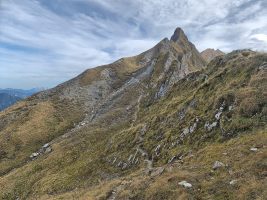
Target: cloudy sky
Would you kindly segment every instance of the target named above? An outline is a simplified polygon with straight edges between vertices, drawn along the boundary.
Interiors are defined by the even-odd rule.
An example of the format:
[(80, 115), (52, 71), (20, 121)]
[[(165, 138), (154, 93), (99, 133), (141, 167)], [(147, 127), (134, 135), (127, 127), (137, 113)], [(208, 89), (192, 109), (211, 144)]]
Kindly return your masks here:
[(177, 26), (182, 27), (190, 39), (197, 47), (201, 51), (208, 47), (215, 48), (228, 52), (234, 49), (249, 48), (267, 51), (267, 0), (161, 0), (0, 0), (0, 88), (12, 87), (17, 88), (52, 87), (77, 75), (88, 68), (112, 62), (121, 57), (135, 55), (153, 46), (164, 37), (170, 37)]

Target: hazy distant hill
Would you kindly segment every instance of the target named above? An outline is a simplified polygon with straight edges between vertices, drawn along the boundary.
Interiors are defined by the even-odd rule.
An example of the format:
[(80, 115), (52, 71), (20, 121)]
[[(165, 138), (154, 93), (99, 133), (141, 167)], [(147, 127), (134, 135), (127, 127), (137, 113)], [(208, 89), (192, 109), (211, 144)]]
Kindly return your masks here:
[(0, 87), (0, 93), (5, 93), (10, 95), (15, 96), (22, 98), (27, 98), (25, 97), (31, 96), (31, 95), (43, 90), (42, 88), (34, 88), (27, 90), (19, 89), (9, 88), (1, 89)]
[(35, 88), (27, 90), (17, 89), (9, 88), (5, 88), (7, 89), (0, 89), (0, 111), (1, 111), (6, 108), (14, 104), (18, 101), (34, 94), (42, 90), (41, 88)]
[(0, 93), (0, 111), (12, 105), (18, 101), (22, 99), (22, 98), (16, 96), (10, 95), (6, 93)]

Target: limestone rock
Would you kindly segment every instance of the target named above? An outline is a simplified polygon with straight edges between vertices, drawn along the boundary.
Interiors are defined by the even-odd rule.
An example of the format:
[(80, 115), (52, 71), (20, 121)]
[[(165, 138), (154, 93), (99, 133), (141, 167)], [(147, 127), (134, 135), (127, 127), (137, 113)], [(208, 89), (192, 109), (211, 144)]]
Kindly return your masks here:
[(251, 147), (253, 148), (250, 148), (250, 151), (257, 152), (258, 150), (259, 149), (255, 147)]
[(238, 181), (236, 180), (232, 180), (228, 183), (231, 185), (235, 185)]
[(178, 183), (180, 185), (186, 188), (191, 188), (192, 186), (192, 184), (191, 184), (186, 181), (182, 181)]

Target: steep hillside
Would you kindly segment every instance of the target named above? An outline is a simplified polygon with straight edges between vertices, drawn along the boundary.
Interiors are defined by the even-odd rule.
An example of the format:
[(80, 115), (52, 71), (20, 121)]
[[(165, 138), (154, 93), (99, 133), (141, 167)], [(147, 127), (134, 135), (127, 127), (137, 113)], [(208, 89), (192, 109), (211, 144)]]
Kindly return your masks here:
[(205, 50), (200, 53), (203, 59), (207, 62), (209, 62), (213, 59), (218, 56), (220, 56), (226, 54), (218, 49), (217, 50), (208, 48), (208, 49)]
[(121, 59), (111, 64), (87, 70), (77, 77), (52, 89), (38, 94), (0, 113), (0, 195), (2, 199), (178, 199), (263, 199), (266, 195), (266, 150), (267, 84), (267, 54), (250, 51), (235, 51), (224, 56), (216, 57), (206, 66), (199, 53), (180, 28), (177, 28), (170, 40), (164, 39), (151, 49), (137, 56)]

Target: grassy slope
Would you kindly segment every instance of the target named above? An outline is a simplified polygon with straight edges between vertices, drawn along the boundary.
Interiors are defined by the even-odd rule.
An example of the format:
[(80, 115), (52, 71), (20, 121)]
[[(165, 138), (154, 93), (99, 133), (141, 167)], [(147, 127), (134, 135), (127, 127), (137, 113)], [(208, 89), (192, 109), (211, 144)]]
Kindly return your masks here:
[[(50, 155), (42, 157), (0, 178), (1, 197), (5, 199), (13, 199), (17, 197), (24, 199), (36, 198), (51, 199), (79, 198), (84, 199), (104, 199), (110, 195), (111, 190), (119, 187), (123, 188), (117, 195), (118, 199), (174, 199), (202, 199), (261, 199), (265, 196), (266, 180), (266, 110), (266, 71), (258, 68), (263, 62), (267, 62), (267, 55), (251, 53), (232, 53), (223, 58), (217, 58), (202, 72), (196, 72), (178, 82), (164, 99), (156, 101), (149, 97), (142, 100), (137, 120), (132, 127), (129, 122), (124, 121), (111, 127), (105, 127), (105, 121), (101, 121), (93, 126), (82, 129), (79, 133), (67, 139), (53, 145), (53, 151)], [(116, 156), (126, 160), (135, 149), (140, 130), (146, 123), (147, 127), (144, 139), (144, 147), (154, 158), (154, 166), (165, 166), (165, 172), (160, 176), (154, 178), (144, 174), (144, 164), (122, 171), (110, 165), (104, 160), (108, 157)], [(203, 128), (206, 121), (214, 122), (214, 116), (223, 101), (227, 105), (220, 119), (219, 126), (209, 132)], [(178, 138), (184, 129), (193, 123), (199, 117), (197, 129), (182, 140)], [(212, 164), (218, 159), (229, 166), (212, 172)], [(173, 156), (178, 154), (183, 155), (183, 164), (177, 161), (171, 164), (167, 164), (168, 160)], [(42, 112), (50, 115), (53, 105), (44, 103), (45, 110), (42, 106), (35, 112)], [(177, 184), (182, 180), (186, 180), (194, 185), (192, 189), (185, 189)], [(157, 158), (153, 152), (158, 143), (162, 146), (160, 154)], [(185, 109), (185, 119), (179, 119), (179, 113)], [(251, 152), (250, 148), (256, 146), (260, 149), (256, 152)], [(235, 179), (239, 181), (233, 186), (228, 182)], [(171, 145), (179, 139), (178, 146)], [(229, 111), (229, 106), (234, 106), (233, 110)], [(204, 78), (206, 73), (209, 78)], [(151, 90), (146, 92), (155, 93)]]
[[(35, 100), (28, 99), (28, 101), (19, 102), (19, 103), (3, 112), (1, 112), (0, 116), (4, 123), (1, 129), (0, 143), (1, 149), (1, 157), (0, 174), (4, 174), (28, 161), (29, 156), (33, 152), (37, 151), (41, 146), (62, 134), (67, 130), (73, 127), (74, 123), (80, 121), (83, 114), (80, 111), (79, 106), (67, 101), (67, 100), (63, 103), (56, 99), (35, 102)], [(72, 114), (68, 115), (70, 111)]]

